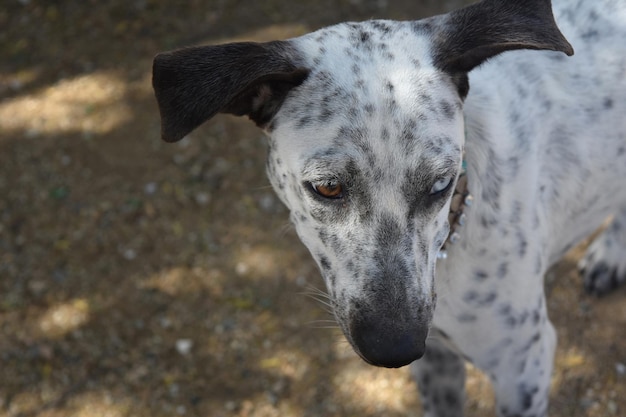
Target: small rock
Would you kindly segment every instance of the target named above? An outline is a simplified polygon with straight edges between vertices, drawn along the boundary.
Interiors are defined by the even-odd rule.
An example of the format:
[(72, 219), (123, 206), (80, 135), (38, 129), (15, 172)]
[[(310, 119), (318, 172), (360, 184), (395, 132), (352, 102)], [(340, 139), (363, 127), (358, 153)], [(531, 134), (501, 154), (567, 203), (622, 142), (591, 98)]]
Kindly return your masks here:
[(273, 211), (275, 204), (275, 200), (272, 194), (265, 194), (259, 198), (259, 205), (262, 211), (269, 213)]
[(144, 185), (144, 193), (148, 195), (153, 195), (158, 189), (158, 184), (155, 182), (150, 182)]
[(237, 403), (234, 401), (227, 401), (224, 405), (224, 407), (227, 411), (232, 412), (236, 410), (237, 408)]
[(176, 342), (176, 349), (178, 353), (185, 356), (190, 354), (191, 350), (193, 346), (193, 341), (190, 339), (178, 339)]
[(137, 256), (137, 254), (135, 250), (131, 249), (125, 249), (122, 254), (125, 259), (131, 261), (129, 260), (134, 260)]
[(249, 269), (248, 265), (242, 262), (238, 262), (236, 266), (236, 273), (240, 276), (242, 276), (246, 274), (249, 270)]
[(621, 376), (625, 376), (626, 374), (626, 365), (622, 363), (619, 362), (615, 364), (615, 368), (618, 375)]
[(203, 206), (207, 205), (210, 201), (210, 196), (208, 193), (202, 192), (197, 192), (194, 197), (197, 204)]

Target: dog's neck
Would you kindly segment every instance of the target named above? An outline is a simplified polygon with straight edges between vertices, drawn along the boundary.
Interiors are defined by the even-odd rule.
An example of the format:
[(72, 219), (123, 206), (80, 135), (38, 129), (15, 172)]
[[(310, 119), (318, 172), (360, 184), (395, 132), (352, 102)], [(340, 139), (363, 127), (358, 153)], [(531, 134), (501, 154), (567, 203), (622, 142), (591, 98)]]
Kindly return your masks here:
[(450, 225), (450, 231), (446, 240), (438, 254), (438, 259), (447, 259), (449, 246), (453, 244), (459, 240), (461, 236), (459, 230), (459, 228), (465, 224), (466, 218), (464, 211), (465, 207), (472, 204), (473, 198), (468, 189), (466, 162), (464, 158), (462, 165), (462, 170), (460, 174), (451, 200), (450, 209), (448, 216), (448, 220)]

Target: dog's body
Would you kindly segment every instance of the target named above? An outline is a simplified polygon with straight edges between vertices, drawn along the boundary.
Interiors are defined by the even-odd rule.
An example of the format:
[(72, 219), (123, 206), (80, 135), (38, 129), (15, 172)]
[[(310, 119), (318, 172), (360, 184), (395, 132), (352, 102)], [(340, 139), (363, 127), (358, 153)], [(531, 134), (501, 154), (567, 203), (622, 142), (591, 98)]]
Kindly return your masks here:
[[(543, 286), (544, 273), (565, 251), (600, 225), (608, 215), (615, 215), (613, 222), (591, 247), (583, 265), (586, 289), (602, 294), (626, 280), (626, 0), (562, 1), (554, 7), (557, 21), (577, 52), (571, 59), (559, 52), (516, 51), (499, 56), (470, 73), (468, 94), (467, 74), (493, 56), (511, 49), (546, 49), (571, 53), (571, 49), (552, 21), (549, 1), (490, 0), (457, 12), (415, 22), (373, 21), (338, 25), (288, 41), (263, 44), (247, 43), (185, 49), (155, 59), (154, 85), (161, 108), (164, 139), (176, 141), (218, 111), (247, 115), (270, 133), (268, 176), (289, 210), (299, 235), (321, 268), (339, 324), (357, 353), (372, 364), (398, 367), (412, 362), (427, 416), (461, 416), (463, 407), (464, 359), (470, 359), (494, 381), (499, 416), (543, 416), (547, 414), (548, 394), (556, 337), (547, 315)], [(466, 208), (460, 241), (447, 245), (448, 259), (437, 261), (438, 252), (448, 236), (450, 199), (464, 159), (467, 164), (467, 177), (474, 204)]]

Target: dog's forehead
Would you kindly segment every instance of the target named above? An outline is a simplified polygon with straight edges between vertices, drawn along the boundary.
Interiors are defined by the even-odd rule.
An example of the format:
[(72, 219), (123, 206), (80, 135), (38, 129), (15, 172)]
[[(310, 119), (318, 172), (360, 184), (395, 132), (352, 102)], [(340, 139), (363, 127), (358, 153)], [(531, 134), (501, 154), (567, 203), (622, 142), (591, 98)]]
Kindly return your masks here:
[[(351, 96), (361, 101), (363, 106), (376, 105), (376, 102), (391, 96), (396, 100), (408, 100), (414, 103), (415, 97), (409, 95), (410, 90), (422, 84), (422, 93), (424, 97), (437, 95), (435, 80), (439, 79), (443, 74), (434, 68), (431, 47), (432, 43), (427, 31), (420, 30), (416, 22), (400, 22), (376, 20), (357, 23), (344, 23), (329, 27), (293, 40), (294, 44), (304, 59), (303, 65), (311, 70), (312, 79), (308, 82), (323, 91), (332, 88), (335, 92), (340, 89), (355, 93)], [(430, 91), (426, 87), (425, 83), (430, 83)]]
[(275, 118), (272, 128), (274, 138), (293, 155), (298, 154), (304, 158), (340, 148), (345, 152), (354, 151), (359, 154), (387, 160), (375, 162), (396, 166), (401, 161), (417, 162), (423, 160), (446, 161), (445, 155), (459, 155), (462, 142), (461, 100), (449, 76), (433, 65), (430, 40), (426, 33), (415, 28), (415, 22), (379, 21), (346, 23), (326, 28), (293, 40), (295, 46), (300, 52), (310, 73), (304, 83), (292, 92)]

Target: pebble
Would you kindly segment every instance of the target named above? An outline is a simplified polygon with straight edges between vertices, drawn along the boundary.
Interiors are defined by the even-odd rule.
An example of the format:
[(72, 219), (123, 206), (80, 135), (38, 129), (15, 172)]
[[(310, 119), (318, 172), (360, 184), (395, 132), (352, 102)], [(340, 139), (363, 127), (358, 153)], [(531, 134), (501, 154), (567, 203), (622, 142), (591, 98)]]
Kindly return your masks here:
[(237, 408), (237, 403), (234, 401), (227, 401), (224, 405), (224, 407), (227, 411), (232, 412), (236, 410)]
[(210, 196), (208, 193), (204, 192), (197, 192), (194, 197), (197, 204), (203, 206), (207, 205), (210, 201)]
[(615, 364), (615, 368), (618, 375), (621, 376), (625, 376), (626, 374), (626, 365), (623, 363), (618, 362), (618, 363)]
[(125, 259), (131, 261), (129, 260), (133, 260), (137, 257), (137, 253), (135, 250), (131, 249), (125, 249), (122, 254)]
[(152, 195), (155, 194), (158, 189), (158, 184), (155, 182), (150, 182), (144, 185), (144, 193), (148, 195)]
[(248, 265), (242, 262), (238, 262), (236, 266), (236, 271), (237, 275), (242, 276), (246, 274), (249, 270), (249, 269)]
[(72, 160), (70, 156), (68, 155), (62, 155), (61, 158), (61, 163), (63, 166), (67, 166), (71, 164)]
[(269, 194), (265, 194), (259, 198), (259, 205), (262, 211), (269, 213), (273, 212), (275, 204), (275, 200), (273, 195), (268, 193)]
[(176, 342), (176, 349), (178, 353), (184, 356), (185, 356), (189, 355), (193, 346), (193, 341), (190, 339), (178, 339)]

